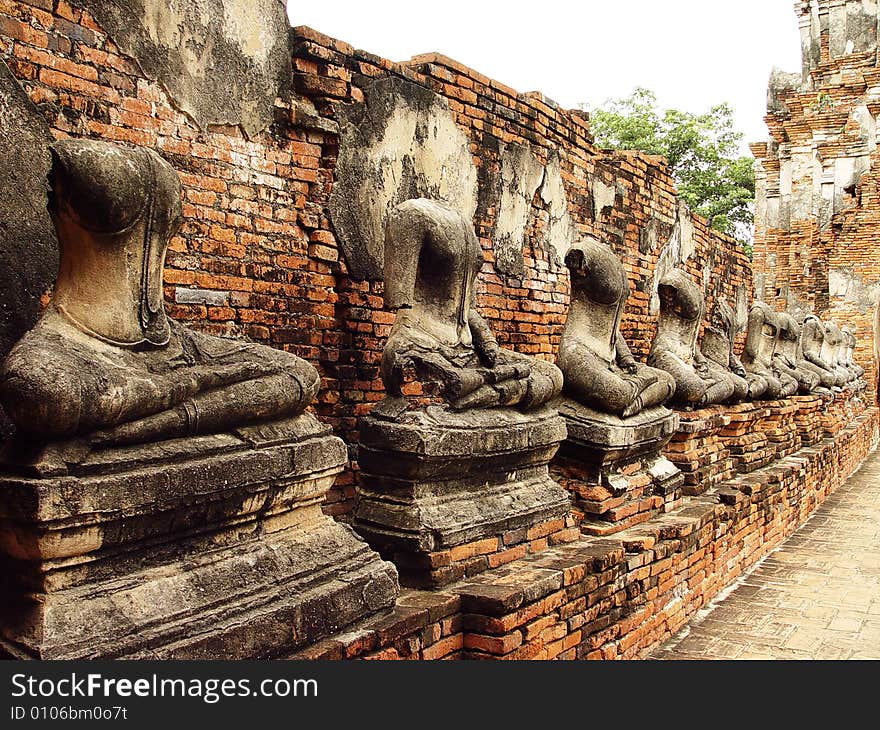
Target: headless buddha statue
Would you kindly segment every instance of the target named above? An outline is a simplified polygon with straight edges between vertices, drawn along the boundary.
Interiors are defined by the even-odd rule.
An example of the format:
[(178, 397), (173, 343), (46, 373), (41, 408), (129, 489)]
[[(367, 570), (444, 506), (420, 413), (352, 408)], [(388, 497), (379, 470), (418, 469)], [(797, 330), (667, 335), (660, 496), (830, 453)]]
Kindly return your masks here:
[(788, 312), (780, 312), (776, 314), (779, 326), (778, 338), (773, 358), (773, 362), (780, 371), (797, 380), (799, 393), (806, 394), (820, 390), (826, 390), (821, 387), (821, 377), (811, 369), (804, 366), (802, 339), (802, 328)]
[(831, 362), (827, 361), (824, 354), (829, 350), (825, 345), (825, 327), (816, 315), (808, 314), (803, 318), (801, 339), (804, 362), (804, 366), (812, 370), (820, 376), (822, 386), (829, 388), (840, 388), (845, 382), (843, 375), (836, 370)]
[(705, 358), (697, 348), (696, 343), (704, 308), (703, 296), (698, 288), (683, 271), (674, 268), (662, 278), (659, 284), (660, 314), (656, 332), (648, 358), (648, 365), (667, 371), (673, 377), (676, 385), (673, 401), (683, 407), (700, 407), (724, 402), (732, 396), (734, 387), (730, 379), (719, 373), (711, 371)]
[(841, 364), (840, 360), (844, 343), (844, 336), (839, 326), (832, 320), (823, 323), (824, 331), (824, 338), (822, 346), (821, 354), (824, 360), (829, 363), (838, 376), (841, 385), (845, 385), (855, 379), (854, 373)]
[(761, 301), (755, 301), (750, 310), (745, 344), (742, 356), (743, 365), (747, 371), (761, 376), (769, 383), (763, 397), (767, 399), (787, 398), (797, 393), (799, 381), (779, 370), (773, 359), (777, 344), (779, 324), (776, 314), (767, 304)]
[(167, 245), (181, 221), (180, 182), (172, 167), (151, 150), (88, 140), (57, 141), (52, 152), (49, 205), (60, 248), (60, 270), (50, 303), (35, 327), (12, 348), (0, 372), (0, 401), (14, 422), (21, 437), (36, 443), (84, 437), (92, 446), (148, 442), (182, 436), (217, 432), (239, 425), (299, 414), (316, 395), (320, 380), (315, 369), (297, 356), (264, 346), (197, 333), (167, 318), (163, 304), (162, 276)]
[(729, 401), (736, 402), (760, 398), (767, 388), (767, 381), (759, 375), (747, 372), (739, 359), (734, 353), (734, 341), (736, 330), (734, 312), (727, 302), (718, 299), (713, 307), (709, 325), (705, 328), (701, 342), (701, 352), (706, 358), (709, 369), (717, 375), (728, 377), (735, 388)]
[(385, 230), (385, 306), (398, 314), (383, 352), (381, 373), (384, 383), (391, 397), (401, 397), (407, 371), (411, 369), (419, 382), (431, 389), (438, 385), (438, 393), (455, 411), (498, 406), (517, 406), (524, 411), (536, 408), (558, 395), (562, 386), (562, 373), (551, 363), (500, 348), (487, 324), (475, 309), (475, 282), (483, 262), (482, 252), (471, 222), (450, 206), (435, 200), (420, 198), (399, 203), (389, 214)]
[(675, 391), (675, 381), (669, 373), (637, 362), (619, 331), (619, 326), (629, 292), (629, 283), (621, 262), (609, 247), (594, 239), (588, 239), (572, 246), (566, 255), (565, 262), (570, 274), (571, 290), (570, 306), (556, 361), (564, 375), (564, 392), (575, 400), (594, 409), (626, 418), (635, 415), (645, 408), (665, 403)]
[(864, 374), (865, 370), (854, 361), (854, 350), (856, 342), (853, 329), (844, 325), (841, 329), (844, 343), (843, 348), (844, 353), (842, 358), (844, 366), (854, 374), (856, 379), (862, 378)]

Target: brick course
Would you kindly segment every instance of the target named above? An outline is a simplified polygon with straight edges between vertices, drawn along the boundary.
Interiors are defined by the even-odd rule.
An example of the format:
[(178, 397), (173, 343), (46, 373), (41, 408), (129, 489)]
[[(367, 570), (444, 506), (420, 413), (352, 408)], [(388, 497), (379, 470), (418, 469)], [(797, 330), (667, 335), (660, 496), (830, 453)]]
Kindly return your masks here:
[[(860, 411), (836, 434), (745, 474), (739, 474), (697, 496), (685, 498), (684, 506), (608, 537), (585, 537), (524, 556), (503, 566), (444, 587), (442, 593), (415, 591), (404, 593), (405, 608), (380, 620), (297, 654), (294, 658), (545, 659), (641, 659), (674, 634), (709, 600), (793, 533), (860, 464), (877, 442), (877, 408)], [(426, 614), (414, 617), (411, 605), (417, 598), (427, 604), (442, 604), (449, 611), (444, 620), (460, 632), (446, 639), (438, 638), (435, 619)], [(782, 402), (802, 414), (815, 407), (814, 399)], [(362, 641), (364, 632), (374, 636), (377, 624), (384, 627), (389, 640)]]

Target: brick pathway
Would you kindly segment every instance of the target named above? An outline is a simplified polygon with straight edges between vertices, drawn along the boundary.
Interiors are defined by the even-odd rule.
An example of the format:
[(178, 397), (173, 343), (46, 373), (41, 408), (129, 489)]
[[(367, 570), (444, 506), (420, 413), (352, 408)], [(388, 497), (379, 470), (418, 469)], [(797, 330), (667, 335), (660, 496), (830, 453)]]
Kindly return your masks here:
[(652, 654), (650, 659), (880, 659), (880, 452), (876, 452), (842, 487), (838, 488), (797, 532), (753, 569), (712, 601), (684, 628)]

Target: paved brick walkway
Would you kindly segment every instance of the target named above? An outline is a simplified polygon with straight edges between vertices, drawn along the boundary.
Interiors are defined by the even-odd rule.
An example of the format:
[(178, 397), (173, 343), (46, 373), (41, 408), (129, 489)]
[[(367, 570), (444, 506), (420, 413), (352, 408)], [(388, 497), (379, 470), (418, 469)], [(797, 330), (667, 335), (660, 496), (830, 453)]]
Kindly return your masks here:
[(802, 527), (770, 555), (698, 613), (691, 623), (653, 653), (652, 659), (880, 659), (880, 452), (875, 452), (845, 484), (836, 490)]

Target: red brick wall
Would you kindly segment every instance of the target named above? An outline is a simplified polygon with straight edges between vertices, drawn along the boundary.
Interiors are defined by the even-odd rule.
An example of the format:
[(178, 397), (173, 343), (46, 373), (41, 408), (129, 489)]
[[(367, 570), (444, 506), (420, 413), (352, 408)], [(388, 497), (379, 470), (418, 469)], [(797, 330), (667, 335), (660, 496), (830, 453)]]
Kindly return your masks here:
[[(159, 84), (146, 79), (88, 14), (63, 0), (0, 0), (0, 54), (58, 136), (84, 136), (135, 143), (155, 148), (177, 168), (183, 182), (185, 223), (169, 249), (165, 277), (166, 303), (171, 317), (215, 334), (245, 337), (294, 352), (318, 366), (324, 383), (314, 409), (350, 443), (357, 442), (357, 418), (383, 396), (377, 365), (393, 317), (382, 309), (382, 281), (357, 281), (350, 277), (327, 214), (339, 141), (333, 125), (308, 123), (295, 111), (298, 100), (311, 102), (325, 122), (333, 122), (334, 103), (361, 101), (364, 84), (377, 77), (395, 73), (445, 96), (455, 119), (471, 142), (471, 150), (481, 175), (499, 164), (495, 141), (528, 143), (544, 163), (553, 151), (559, 154), (572, 219), (581, 234), (591, 234), (609, 243), (623, 257), (633, 287), (622, 329), (637, 357), (647, 355), (656, 317), (648, 312), (649, 286), (661, 248), (673, 226), (678, 206), (673, 185), (663, 161), (638, 153), (606, 153), (593, 146), (584, 113), (564, 110), (537, 94), (522, 94), (434, 53), (397, 65), (305, 28), (295, 28), (293, 44), (294, 99), (276, 101), (274, 125), (250, 141), (233, 127), (197, 128), (174, 104)], [(487, 258), (479, 282), (479, 307), (504, 346), (552, 360), (567, 308), (568, 276), (541, 243), (540, 229), (547, 224), (547, 213), (535, 207), (524, 247), (524, 273), (518, 279), (496, 270), (490, 238), (496, 212), (478, 209), (475, 225)], [(708, 304), (719, 294), (733, 302), (738, 287), (744, 287), (750, 299), (751, 266), (734, 241), (708, 230), (703, 220), (695, 217), (695, 251), (684, 267), (700, 282), (708, 266)], [(328, 497), (328, 512), (341, 515), (351, 508), (354, 475), (348, 471)], [(590, 182), (597, 179), (618, 190), (614, 206), (595, 216)], [(666, 233), (648, 247), (643, 234), (650, 222)]]
[[(765, 118), (771, 142), (751, 145), (765, 176), (770, 193), (758, 196), (757, 207), (789, 193), (810, 204), (793, 205), (790, 219), (756, 216), (754, 269), (764, 283), (758, 295), (781, 310), (795, 300), (808, 304), (817, 315), (856, 328), (855, 360), (866, 369), (870, 400), (876, 399), (878, 363), (875, 354), (877, 294), (880, 289), (880, 198), (878, 192), (880, 153), (876, 148), (869, 155), (870, 169), (850, 186), (835, 180), (835, 163), (858, 155), (876, 140), (876, 131), (865, 137), (854, 114), (861, 106), (876, 120), (880, 114), (880, 101), (875, 93), (880, 81), (875, 39), (868, 42), (873, 48), (857, 48), (853, 53), (834, 51), (850, 27), (832, 26), (827, 17), (833, 3), (823, 0), (818, 3), (819, 20), (812, 16), (809, 2), (795, 6), (803, 28), (817, 33), (818, 46), (805, 49), (804, 76), (772, 91), (773, 101)], [(782, 167), (790, 154), (807, 154), (813, 166), (792, 166), (790, 187)], [(818, 187), (826, 194), (832, 183), (838, 199), (834, 213), (823, 213)]]
[(727, 483), (711, 496), (691, 498), (685, 508), (606, 538), (585, 537), (581, 541), (547, 549), (508, 564), (502, 576), (490, 570), (437, 591), (405, 591), (394, 612), (365, 623), (295, 654), (293, 658), (434, 659), (642, 659), (671, 637), (723, 590), (791, 535), (860, 464), (877, 443), (877, 411), (875, 407), (850, 420), (837, 435)]

